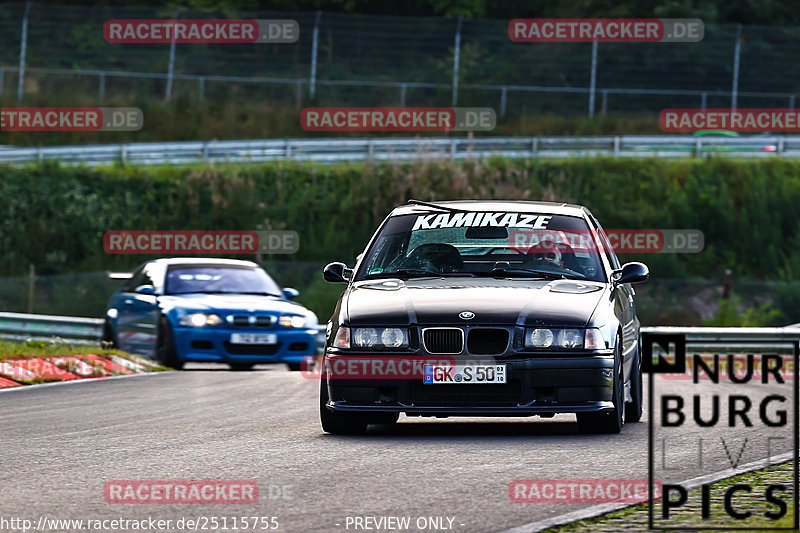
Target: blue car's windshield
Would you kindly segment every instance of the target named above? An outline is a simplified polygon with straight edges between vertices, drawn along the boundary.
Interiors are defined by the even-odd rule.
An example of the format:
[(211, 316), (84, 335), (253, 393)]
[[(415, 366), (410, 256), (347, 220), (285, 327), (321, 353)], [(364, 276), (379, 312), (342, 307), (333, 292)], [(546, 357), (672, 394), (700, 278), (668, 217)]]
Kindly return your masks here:
[(278, 286), (266, 272), (258, 268), (223, 266), (172, 266), (167, 272), (165, 294), (214, 293), (262, 294), (279, 296), (283, 293)]

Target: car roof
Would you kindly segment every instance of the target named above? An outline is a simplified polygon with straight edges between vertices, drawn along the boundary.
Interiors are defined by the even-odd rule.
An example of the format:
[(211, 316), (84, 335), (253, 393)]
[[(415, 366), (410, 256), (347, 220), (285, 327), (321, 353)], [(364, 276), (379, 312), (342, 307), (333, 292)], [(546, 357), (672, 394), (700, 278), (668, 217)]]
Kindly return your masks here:
[(182, 265), (192, 266), (195, 265), (218, 266), (256, 267), (260, 266), (256, 263), (251, 261), (231, 259), (200, 257), (175, 257), (171, 258), (162, 258), (151, 261), (148, 263), (160, 264), (169, 266)]
[[(566, 215), (583, 217), (585, 211), (589, 211), (585, 207), (575, 204), (538, 201), (506, 201), (461, 200), (457, 201), (435, 201), (430, 203), (447, 207), (455, 208), (466, 211), (480, 211), (493, 212), (497, 211), (531, 213), (546, 213), (556, 215)], [(406, 204), (395, 208), (389, 215), (394, 216), (420, 213), (441, 212), (435, 208), (414, 204)]]

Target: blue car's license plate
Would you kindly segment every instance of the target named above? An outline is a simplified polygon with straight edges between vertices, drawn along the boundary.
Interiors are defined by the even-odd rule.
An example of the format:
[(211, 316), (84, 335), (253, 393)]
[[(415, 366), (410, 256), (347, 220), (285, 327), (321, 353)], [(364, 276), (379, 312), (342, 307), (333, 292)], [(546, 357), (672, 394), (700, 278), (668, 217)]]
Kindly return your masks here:
[(244, 333), (231, 333), (230, 343), (235, 344), (277, 344), (277, 334)]

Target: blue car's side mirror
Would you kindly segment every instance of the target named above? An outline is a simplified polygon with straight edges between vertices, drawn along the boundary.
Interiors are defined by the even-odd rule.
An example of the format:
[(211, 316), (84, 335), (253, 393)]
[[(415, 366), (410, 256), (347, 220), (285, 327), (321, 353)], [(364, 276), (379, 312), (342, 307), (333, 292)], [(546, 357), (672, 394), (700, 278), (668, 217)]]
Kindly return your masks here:
[(140, 285), (135, 288), (134, 291), (135, 293), (147, 295), (155, 295), (155, 289), (153, 285), (145, 284), (144, 285)]
[(285, 298), (289, 299), (293, 299), (298, 297), (300, 293), (297, 289), (289, 287), (287, 287), (282, 289), (283, 294)]

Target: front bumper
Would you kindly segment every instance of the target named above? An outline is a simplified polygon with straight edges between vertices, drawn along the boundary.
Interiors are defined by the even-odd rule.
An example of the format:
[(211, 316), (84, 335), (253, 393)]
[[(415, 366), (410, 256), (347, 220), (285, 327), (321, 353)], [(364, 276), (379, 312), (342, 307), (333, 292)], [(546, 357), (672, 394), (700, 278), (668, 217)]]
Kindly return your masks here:
[[(510, 359), (502, 358), (491, 360), (492, 364), (507, 364), (507, 384), (424, 384), (420, 376), (407, 379), (383, 379), (363, 378), (351, 379), (328, 376), (329, 409), (337, 411), (378, 412), (402, 412), (412, 416), (511, 416), (552, 415), (558, 413), (603, 412), (612, 411), (614, 353), (576, 356), (572, 354)], [(459, 359), (457, 363), (479, 362)]]
[[(302, 329), (290, 330), (235, 328), (205, 328), (175, 327), (174, 332), (175, 345), (179, 361), (199, 361), (252, 364), (281, 362), (290, 363), (298, 363), (315, 353), (316, 329)], [(262, 345), (232, 344), (230, 340), (233, 333), (273, 333), (277, 335), (277, 343)]]

